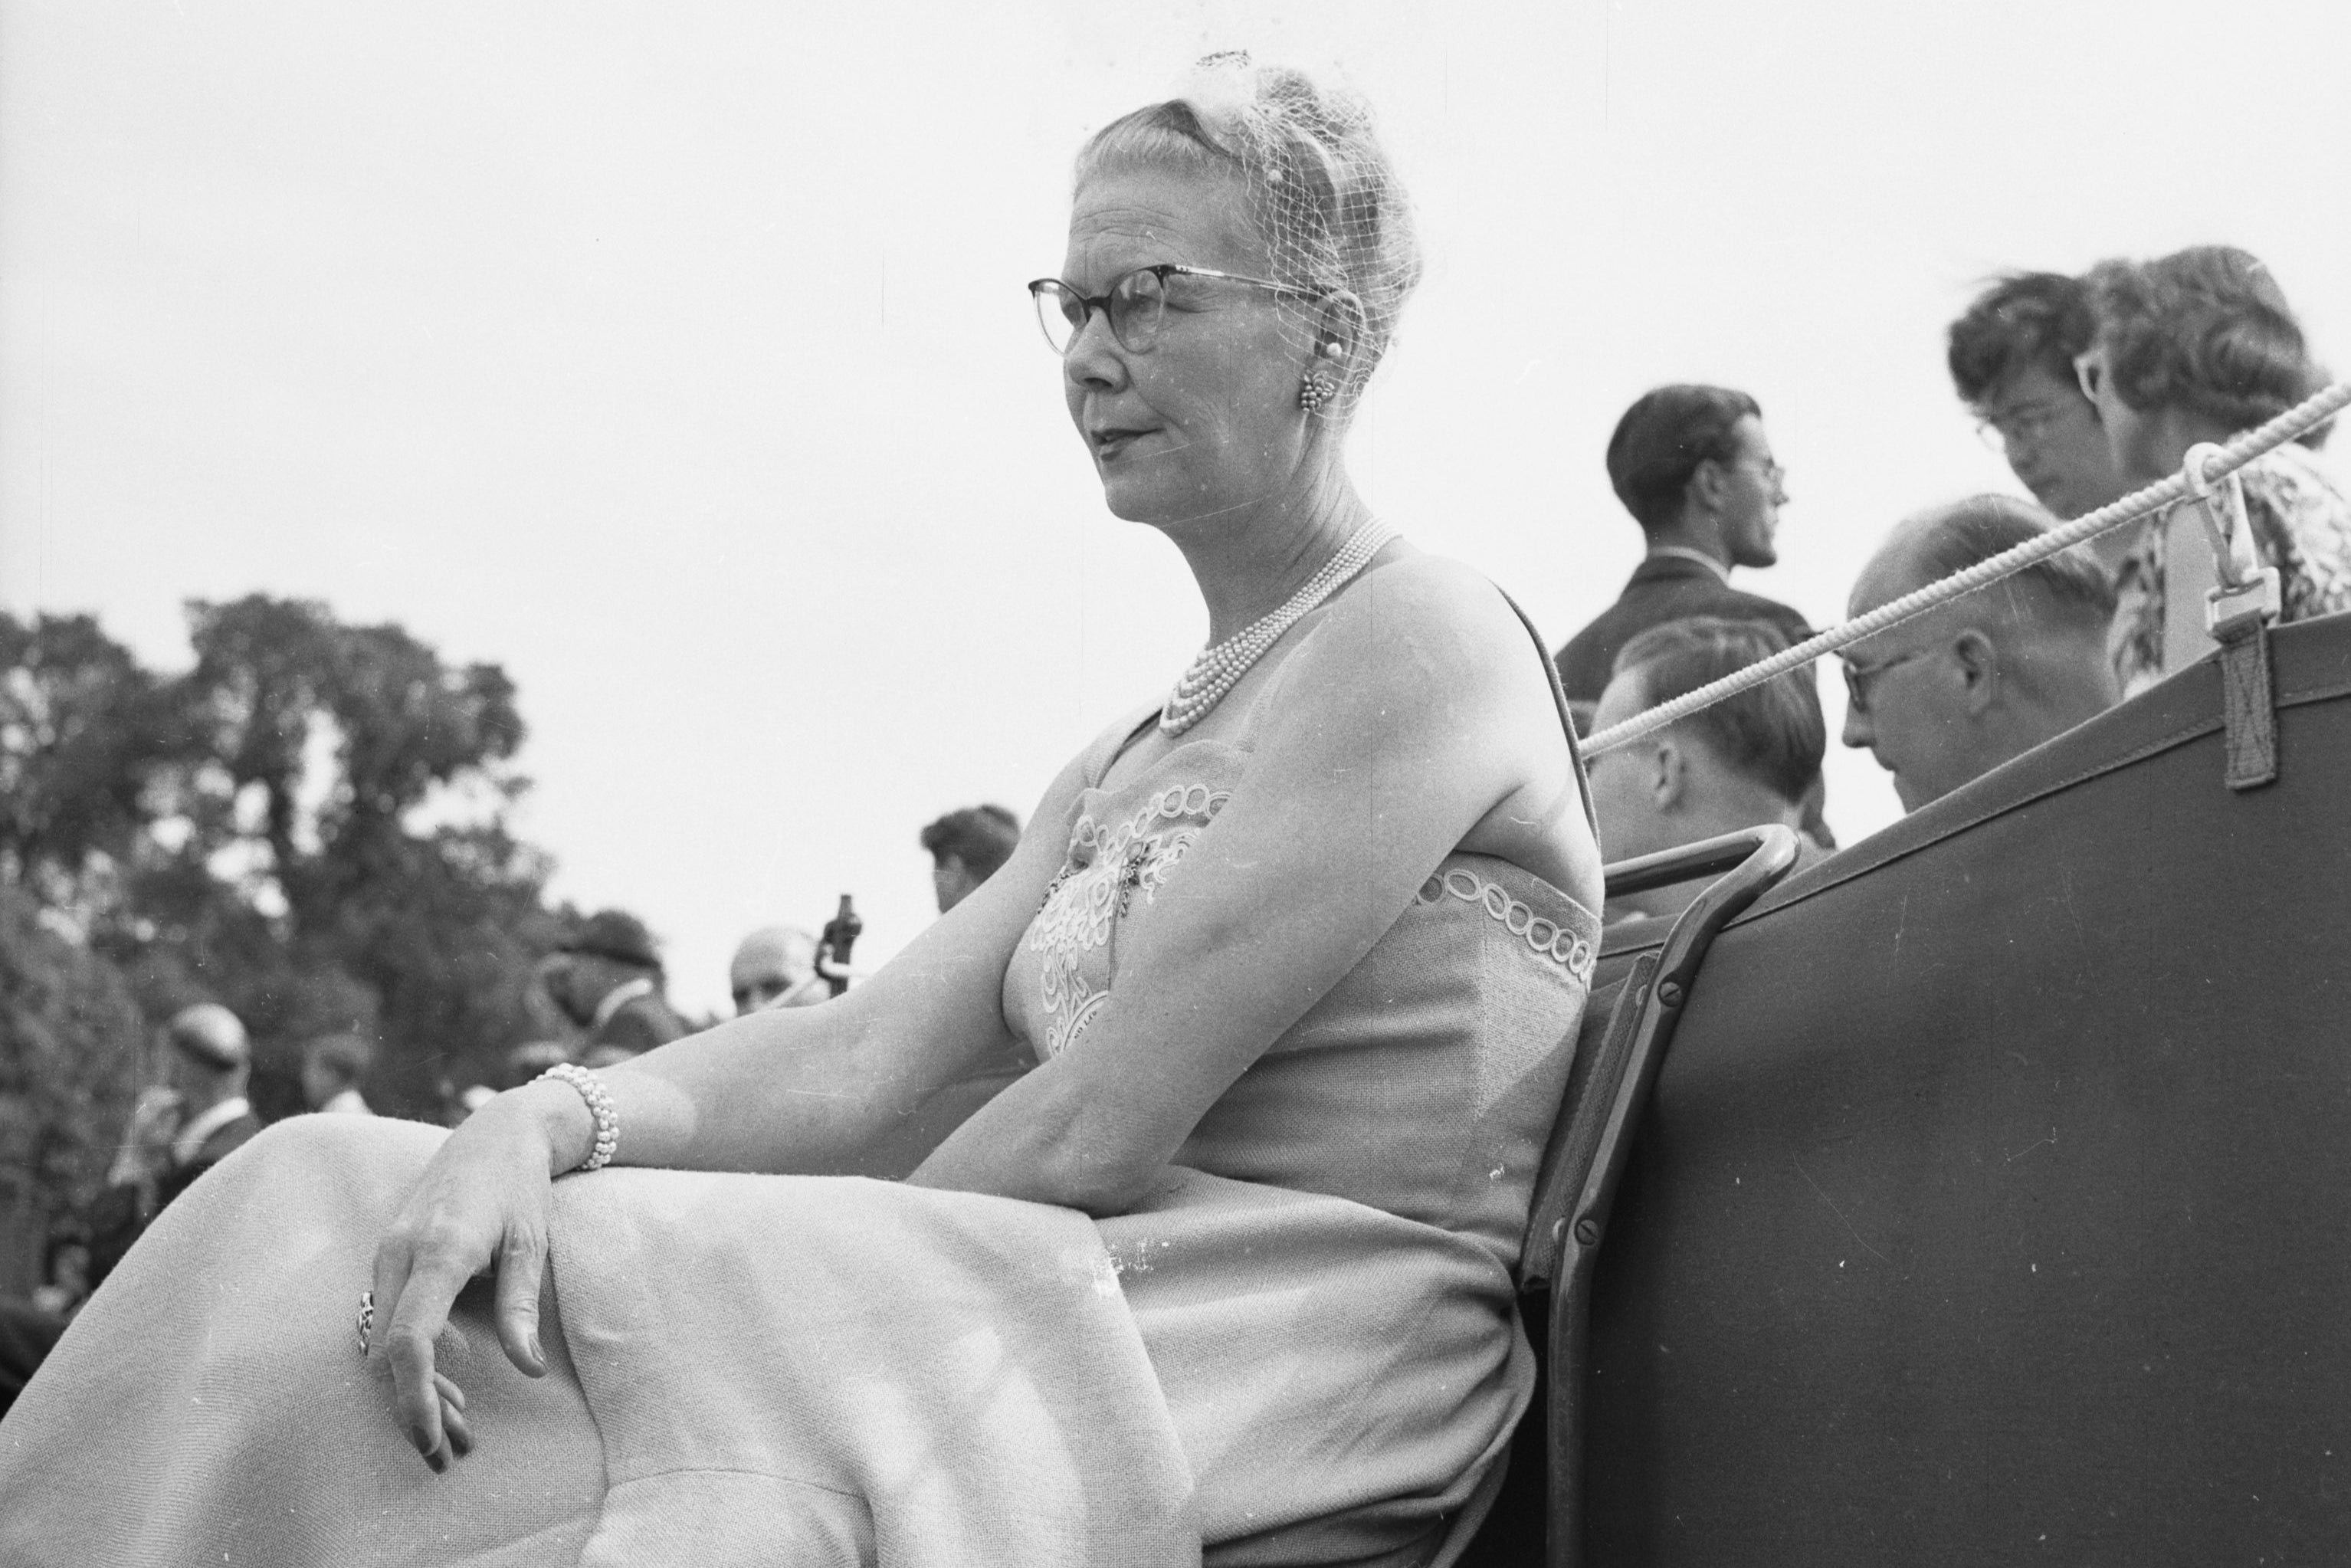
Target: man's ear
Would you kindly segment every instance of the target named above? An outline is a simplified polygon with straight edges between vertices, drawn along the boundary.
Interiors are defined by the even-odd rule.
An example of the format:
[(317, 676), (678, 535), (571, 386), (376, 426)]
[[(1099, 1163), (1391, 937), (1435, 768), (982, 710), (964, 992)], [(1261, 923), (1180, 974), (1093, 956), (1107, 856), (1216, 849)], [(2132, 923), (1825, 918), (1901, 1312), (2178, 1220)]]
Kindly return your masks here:
[(1726, 503), (1729, 480), (1727, 465), (1716, 458), (1708, 457), (1700, 460), (1692, 473), (1684, 491), (1686, 506), (1703, 515), (1713, 516), (1719, 514)]
[(1963, 677), (1962, 706), (1971, 716), (1981, 714), (1998, 699), (2001, 674), (1998, 648), (1991, 639), (1980, 630), (1971, 627), (1959, 632), (1952, 642), (1952, 656)]
[(1647, 784), (1655, 808), (1661, 814), (1672, 813), (1683, 805), (1688, 791), (1688, 762), (1677, 743), (1670, 739), (1656, 741), (1649, 761)]

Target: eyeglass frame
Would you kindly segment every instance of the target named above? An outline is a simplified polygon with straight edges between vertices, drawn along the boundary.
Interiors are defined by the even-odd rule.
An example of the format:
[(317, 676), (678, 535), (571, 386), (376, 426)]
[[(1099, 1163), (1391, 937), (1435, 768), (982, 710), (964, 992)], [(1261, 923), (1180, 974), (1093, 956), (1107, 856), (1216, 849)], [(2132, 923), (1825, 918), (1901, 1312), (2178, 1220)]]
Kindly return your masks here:
[[(1976, 420), (1975, 432), (1980, 441), (1990, 450), (2004, 457), (2019, 446), (2037, 446), (2064, 415), (2056, 410), (2032, 409), (2020, 414), (2005, 413), (1982, 414)], [(2014, 426), (2015, 434), (2010, 434), (2010, 426)]]
[[(1155, 349), (1158, 339), (1157, 320), (1165, 316), (1166, 279), (1175, 275), (1240, 283), (1280, 294), (1318, 300), (1332, 298), (1332, 290), (1306, 287), (1179, 263), (1160, 263), (1130, 269), (1112, 279), (1104, 293), (1087, 297), (1075, 286), (1054, 276), (1032, 279), (1026, 287), (1035, 303), (1041, 306), (1044, 289), (1053, 288), (1081, 306), (1081, 315), (1072, 323), (1069, 345), (1053, 347), (1056, 353), (1065, 358), (1081, 336), (1095, 310), (1101, 310), (1115, 341), (1129, 353), (1146, 353)], [(1130, 279), (1145, 273), (1154, 276), (1159, 285), (1158, 313), (1148, 340), (1141, 346), (1129, 343), (1119, 330), (1110, 307), (1118, 291)], [(1051, 334), (1040, 312), (1038, 323), (1050, 346), (1053, 346)]]
[(1902, 664), (1938, 652), (1932, 645), (1898, 653), (1872, 664), (1863, 664), (1842, 653), (1837, 656), (1846, 687), (1849, 709), (1866, 715), (1872, 712), (1870, 691), (1875, 682), (1886, 673)]

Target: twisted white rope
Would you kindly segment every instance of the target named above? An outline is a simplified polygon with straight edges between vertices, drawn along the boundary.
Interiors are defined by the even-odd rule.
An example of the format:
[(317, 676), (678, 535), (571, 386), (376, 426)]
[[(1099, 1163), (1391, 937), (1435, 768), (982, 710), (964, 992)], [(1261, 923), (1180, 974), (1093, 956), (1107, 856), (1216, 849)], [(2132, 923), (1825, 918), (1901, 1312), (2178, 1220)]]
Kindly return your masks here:
[[(2188, 497), (2187, 476), (2175, 474), (2036, 538), (1855, 617), (1735, 673), (1593, 734), (1582, 743), (1585, 757), (1596, 756), (1661, 730), (1699, 710), (2015, 573), (2041, 560)], [(2226, 443), (2204, 465), (2208, 484), (2299, 436), (2351, 404), (2351, 382), (2337, 382), (2263, 424)]]

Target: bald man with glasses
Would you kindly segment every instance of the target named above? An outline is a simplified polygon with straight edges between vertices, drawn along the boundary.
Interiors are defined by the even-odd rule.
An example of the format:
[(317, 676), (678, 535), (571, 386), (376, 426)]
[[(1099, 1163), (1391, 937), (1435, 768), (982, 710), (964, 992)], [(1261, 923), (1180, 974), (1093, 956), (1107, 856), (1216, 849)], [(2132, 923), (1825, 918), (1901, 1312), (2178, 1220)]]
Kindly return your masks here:
[[(1889, 773), (1905, 810), (1911, 812), (2113, 706), (2120, 696), (2105, 646), (2116, 603), (2114, 587), (2103, 569), (2076, 548), (1853, 645), (1842, 656), (1848, 699), (1843, 743), (1869, 750)], [(1923, 511), (1899, 524), (1866, 566), (1852, 593), (1849, 613), (1858, 615), (2041, 535), (2053, 520), (2034, 505), (2003, 496), (1983, 496)]]

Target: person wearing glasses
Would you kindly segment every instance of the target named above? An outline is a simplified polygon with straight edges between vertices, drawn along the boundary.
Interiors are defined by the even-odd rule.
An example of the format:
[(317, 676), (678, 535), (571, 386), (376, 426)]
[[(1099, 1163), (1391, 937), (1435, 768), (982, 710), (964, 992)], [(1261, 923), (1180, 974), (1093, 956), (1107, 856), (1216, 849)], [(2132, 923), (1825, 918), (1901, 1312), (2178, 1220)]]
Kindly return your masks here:
[[(2150, 262), (2106, 261), (2087, 275), (2097, 335), (2075, 362), (2081, 392), (2097, 405), (2117, 467), (2133, 488), (2178, 474), (2191, 445), (2225, 441), (2273, 417), (2324, 387), (2327, 382), (2280, 286), (2259, 258), (2234, 247), (2210, 246), (2186, 249)], [(2310, 455), (2329, 427), (2264, 455), (2239, 470), (2254, 547), (2261, 560), (2280, 572), (2283, 622), (2351, 609), (2351, 502)], [(2180, 505), (2137, 534), (2116, 572), (2118, 601), (2112, 652), (2126, 695), (2202, 657), (2215, 646), (2204, 631), (2205, 595), (2219, 580), (2196, 508)]]
[(1623, 646), (1648, 627), (1695, 615), (1754, 622), (1771, 626), (1792, 644), (1812, 634), (1803, 616), (1786, 605), (1729, 585), (1734, 569), (1772, 566), (1780, 507), (1787, 504), (1783, 471), (1773, 458), (1757, 401), (1744, 392), (1686, 383), (1656, 388), (1636, 400), (1622, 416), (1607, 445), (1606, 466), (1613, 489), (1645, 534), (1645, 556), (1616, 601), (1557, 652), (1560, 678), (1571, 701), (1599, 702)]
[[(2105, 647), (2116, 599), (2107, 573), (2078, 546), (1992, 585), (1853, 644), (1840, 654), (1848, 696), (1843, 744), (1869, 750), (1889, 774), (1905, 811), (1916, 810), (2114, 705), (2119, 695)], [(2041, 508), (2010, 497), (1986, 495), (1928, 509), (1899, 523), (1864, 570), (1852, 592), (1849, 612), (1856, 616), (2039, 536), (2053, 522)]]
[[(1596, 957), (1601, 865), (1580, 765), (1541, 643), (1490, 582), (1411, 546), (1368, 507), (1347, 472), (1343, 441), (1420, 270), (1408, 205), (1358, 100), (1227, 56), (1187, 94), (1113, 120), (1080, 154), (1061, 276), (1032, 284), (1070, 419), (1114, 517), (1161, 531), (1185, 558), (1202, 598), (1209, 643), (1164, 695), (1103, 730), (1048, 787), (1010, 860), (865, 982), (821, 1008), (757, 1010), (596, 1075), (569, 1065), (487, 1103), (455, 1131), (300, 1117), (224, 1170), (150, 1266), (84, 1311), (116, 1337), (28, 1390), (0, 1457), (0, 1559), (131, 1560), (120, 1542), (167, 1542), (186, 1561), (740, 1561), (948, 1564), (1424, 1562), (1490, 1490), (1534, 1376), (1511, 1275)], [(1031, 1062), (897, 1182), (834, 1179), (932, 1095), (1017, 1049)]]
[[(2021, 484), (2056, 518), (2068, 521), (2116, 499), (2130, 487), (2118, 468), (2095, 404), (2079, 391), (2073, 361), (2089, 347), (2095, 329), (2085, 284), (2079, 278), (2045, 271), (2004, 276), (1978, 296), (1949, 329), (1947, 364), (1958, 395), (1977, 418), (1979, 434), (2004, 458)], [(2105, 565), (2116, 567), (2130, 546), (2133, 531), (2125, 528), (2100, 536), (2095, 547)]]

